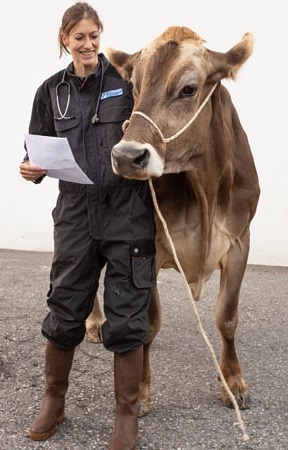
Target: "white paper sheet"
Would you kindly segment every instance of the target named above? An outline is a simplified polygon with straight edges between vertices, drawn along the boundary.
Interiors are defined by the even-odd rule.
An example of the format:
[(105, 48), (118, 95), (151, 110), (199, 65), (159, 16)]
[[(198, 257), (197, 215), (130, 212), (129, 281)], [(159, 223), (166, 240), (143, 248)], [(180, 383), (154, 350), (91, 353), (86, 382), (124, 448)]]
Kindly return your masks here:
[(93, 183), (76, 163), (67, 138), (53, 137), (29, 134), (25, 134), (25, 138), (30, 164), (38, 166), (42, 169), (47, 171), (47, 176), (58, 179), (83, 184), (93, 184)]

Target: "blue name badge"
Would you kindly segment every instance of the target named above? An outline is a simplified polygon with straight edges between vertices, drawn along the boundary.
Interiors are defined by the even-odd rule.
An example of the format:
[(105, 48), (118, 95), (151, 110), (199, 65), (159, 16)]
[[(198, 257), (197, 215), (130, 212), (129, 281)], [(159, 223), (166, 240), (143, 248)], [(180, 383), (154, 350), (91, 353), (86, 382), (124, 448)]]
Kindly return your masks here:
[(114, 97), (123, 95), (123, 90), (122, 88), (118, 88), (120, 89), (111, 90), (104, 92), (101, 95), (101, 100), (104, 100), (111, 97)]

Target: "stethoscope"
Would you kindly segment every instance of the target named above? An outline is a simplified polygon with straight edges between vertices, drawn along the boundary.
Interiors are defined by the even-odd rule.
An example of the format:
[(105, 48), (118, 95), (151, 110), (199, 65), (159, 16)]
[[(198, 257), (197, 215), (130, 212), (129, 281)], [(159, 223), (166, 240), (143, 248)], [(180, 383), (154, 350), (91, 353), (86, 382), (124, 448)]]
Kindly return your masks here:
[[(66, 116), (70, 102), (71, 94), (71, 88), (70, 83), (68, 83), (65, 79), (67, 69), (65, 69), (62, 79), (57, 85), (56, 88), (56, 101), (59, 114), (59, 117), (54, 117), (55, 120), (66, 120), (71, 119), (75, 116)], [(68, 90), (66, 106), (64, 112), (63, 114), (59, 103), (59, 97), (58, 92), (59, 94), (59, 88), (62, 86), (67, 86), (67, 92)]]
[[(70, 104), (71, 94), (71, 87), (70, 83), (65, 80), (66, 73), (68, 72), (66, 68), (63, 73), (62, 79), (56, 86), (56, 101), (59, 114), (59, 117), (54, 117), (54, 119), (59, 121), (62, 120), (68, 120), (73, 118), (76, 116), (66, 116)], [(100, 118), (98, 116), (98, 112), (100, 103), (103, 84), (104, 76), (103, 64), (100, 58), (99, 58), (101, 70), (100, 85), (100, 89), (99, 94), (96, 105), (95, 112), (91, 120), (92, 124), (96, 124), (100, 122)], [(65, 87), (63, 86), (67, 87), (67, 100), (64, 112), (62, 112), (59, 101), (59, 91), (60, 87)]]

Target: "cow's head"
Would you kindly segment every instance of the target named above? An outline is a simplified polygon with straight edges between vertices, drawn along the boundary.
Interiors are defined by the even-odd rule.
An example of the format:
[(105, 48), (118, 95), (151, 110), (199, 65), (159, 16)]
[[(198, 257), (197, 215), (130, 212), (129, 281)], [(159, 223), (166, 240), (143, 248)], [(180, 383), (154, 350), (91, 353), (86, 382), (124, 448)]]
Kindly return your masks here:
[[(204, 41), (196, 33), (185, 27), (170, 27), (161, 35), (140, 51), (131, 55), (112, 49), (107, 50), (110, 61), (124, 78), (132, 82), (135, 105), (130, 120), (124, 124), (125, 133), (122, 139), (112, 150), (112, 163), (114, 172), (128, 178), (145, 179), (152, 177), (159, 177), (164, 173), (178, 172), (189, 170), (192, 158), (199, 157), (205, 148), (205, 142), (209, 137), (209, 125), (213, 112), (213, 98), (219, 90), (217, 86), (223, 78), (235, 78), (237, 71), (252, 53), (253, 37), (252, 33), (246, 33), (238, 44), (225, 53), (211, 51), (204, 46)], [(207, 103), (199, 113), (199, 109), (206, 99)], [(192, 124), (194, 115), (200, 113)], [(212, 92), (216, 86), (216, 92)]]

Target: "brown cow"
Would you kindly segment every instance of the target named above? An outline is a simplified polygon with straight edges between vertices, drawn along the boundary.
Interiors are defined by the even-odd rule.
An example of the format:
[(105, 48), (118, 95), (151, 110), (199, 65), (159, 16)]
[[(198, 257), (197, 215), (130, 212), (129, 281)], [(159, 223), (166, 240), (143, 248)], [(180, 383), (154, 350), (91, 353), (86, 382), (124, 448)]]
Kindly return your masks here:
[[(238, 318), (238, 304), (240, 289), (248, 257), (250, 236), (249, 225), (255, 213), (260, 193), (257, 174), (247, 138), (227, 90), (220, 82), (225, 78), (235, 78), (237, 71), (252, 53), (253, 37), (251, 33), (245, 34), (240, 42), (226, 53), (211, 51), (204, 46), (204, 42), (196, 33), (185, 27), (170, 27), (160, 36), (140, 51), (132, 55), (110, 49), (108, 53), (112, 63), (123, 77), (133, 83), (135, 107), (122, 139), (112, 150), (112, 161), (114, 172), (127, 178), (145, 179), (152, 178), (159, 206), (164, 217), (175, 246), (177, 255), (196, 301), (200, 298), (204, 285), (216, 268), (221, 270), (219, 295), (215, 308), (215, 321), (221, 337), (220, 367), (229, 387), (241, 408), (249, 407), (249, 398), (236, 353), (234, 339)], [(149, 312), (150, 334), (149, 340), (145, 345), (144, 369), (140, 395), (140, 414), (148, 413), (150, 406), (150, 374), (149, 355), (150, 347), (160, 327), (161, 311), (157, 289), (152, 294)], [(156, 215), (157, 239), (157, 250), (156, 257), (157, 271), (164, 268), (177, 268), (162, 224)], [(231, 406), (231, 400), (222, 385), (222, 399), (227, 406)]]

